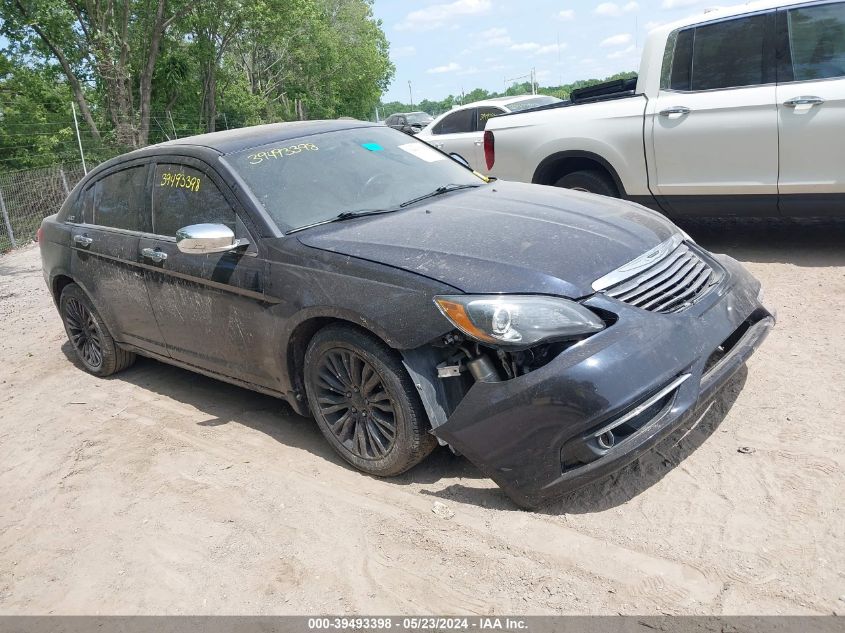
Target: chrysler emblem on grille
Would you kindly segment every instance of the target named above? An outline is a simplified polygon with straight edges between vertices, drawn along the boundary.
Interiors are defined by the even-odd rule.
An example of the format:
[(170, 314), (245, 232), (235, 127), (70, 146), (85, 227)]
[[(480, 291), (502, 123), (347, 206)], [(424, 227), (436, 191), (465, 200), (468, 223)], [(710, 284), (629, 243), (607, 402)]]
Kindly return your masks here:
[(593, 282), (592, 286), (595, 291), (600, 291), (631, 277), (643, 270), (650, 267), (676, 249), (683, 242), (683, 237), (679, 234), (675, 234), (655, 247)]

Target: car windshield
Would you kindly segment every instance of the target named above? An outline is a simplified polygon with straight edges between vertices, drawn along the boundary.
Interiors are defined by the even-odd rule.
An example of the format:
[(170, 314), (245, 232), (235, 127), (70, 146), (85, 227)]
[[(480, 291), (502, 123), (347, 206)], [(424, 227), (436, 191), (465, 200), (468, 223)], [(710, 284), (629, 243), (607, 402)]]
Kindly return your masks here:
[(420, 197), (466, 187), (483, 185), (486, 181), (447, 156), (424, 143), (394, 129), (382, 127), (361, 127), (312, 135), (251, 148), (226, 155), (225, 160), (242, 178), (282, 231), (288, 231), (335, 219), (341, 214), (346, 217), (361, 213), (401, 209), (402, 204)]
[(506, 106), (505, 107), (512, 112), (518, 112), (532, 108), (548, 105), (560, 102), (561, 99), (551, 96), (547, 96), (543, 95), (521, 101), (511, 103)]

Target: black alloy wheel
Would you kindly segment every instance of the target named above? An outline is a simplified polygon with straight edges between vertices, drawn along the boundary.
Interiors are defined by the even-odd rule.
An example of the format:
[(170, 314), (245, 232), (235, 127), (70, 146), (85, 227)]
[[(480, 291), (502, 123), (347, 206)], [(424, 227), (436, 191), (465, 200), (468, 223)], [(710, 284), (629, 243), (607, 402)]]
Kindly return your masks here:
[(382, 459), (391, 451), (396, 439), (396, 412), (382, 379), (370, 363), (349, 349), (335, 348), (327, 351), (320, 357), (318, 369), (317, 403), (330, 429), (340, 443), (358, 458), (370, 460)]
[(84, 304), (75, 298), (70, 298), (65, 302), (64, 311), (65, 322), (70, 340), (80, 357), (87, 367), (94, 371), (100, 369), (103, 364), (103, 340), (99, 327), (92, 314)]
[(90, 373), (100, 377), (108, 376), (131, 366), (135, 360), (135, 354), (118, 346), (89, 298), (78, 285), (71, 283), (63, 288), (59, 300), (59, 310), (68, 338), (84, 368)]
[(327, 441), (342, 458), (358, 469), (371, 475), (387, 477), (403, 473), (424, 459), (437, 445), (418, 391), (402, 361), (401, 355), (372, 334), (350, 324), (330, 324), (316, 333), (308, 344), (305, 356), (303, 377), (310, 410)]

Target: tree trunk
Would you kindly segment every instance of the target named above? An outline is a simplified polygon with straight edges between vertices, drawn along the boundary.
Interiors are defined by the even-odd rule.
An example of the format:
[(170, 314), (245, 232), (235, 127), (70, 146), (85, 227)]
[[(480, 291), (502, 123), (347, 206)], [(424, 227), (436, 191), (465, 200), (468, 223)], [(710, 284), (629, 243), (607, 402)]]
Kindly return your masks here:
[(145, 66), (139, 81), (140, 117), (137, 139), (139, 147), (147, 144), (149, 137), (151, 106), (151, 87), (153, 75), (160, 50), (161, 40), (164, 32), (172, 21), (174, 17), (164, 20), (166, 0), (158, 0), (156, 14), (150, 40), (150, 46)]
[(215, 70), (212, 70), (209, 83), (208, 106), (208, 123), (207, 128), (210, 133), (216, 131), (217, 104), (216, 103), (216, 89), (217, 91), (216, 79), (217, 79)]
[[(80, 113), (88, 126), (94, 138), (98, 141), (102, 138), (94, 121), (80, 84), (67, 59), (60, 49), (47, 37), (46, 33), (35, 24), (31, 22), (31, 27), (55, 56), (58, 60), (68, 81), (75, 99), (80, 109)], [(28, 13), (21, 2), (19, 0), (16, 4), (18, 9), (25, 18), (30, 19)]]
[(93, 136), (97, 141), (101, 141), (101, 136), (97, 126), (93, 119), (91, 112), (83, 93), (78, 79), (69, 67), (65, 68), (65, 64), (62, 65), (75, 99), (80, 109), (81, 114)]
[(108, 104), (109, 114), (115, 129), (115, 138), (120, 145), (127, 147), (137, 147), (137, 141), (135, 131), (134, 115), (128, 74), (125, 67), (117, 66), (108, 54), (108, 49), (99, 51), (102, 61), (97, 66), (101, 79), (105, 84), (108, 97)]

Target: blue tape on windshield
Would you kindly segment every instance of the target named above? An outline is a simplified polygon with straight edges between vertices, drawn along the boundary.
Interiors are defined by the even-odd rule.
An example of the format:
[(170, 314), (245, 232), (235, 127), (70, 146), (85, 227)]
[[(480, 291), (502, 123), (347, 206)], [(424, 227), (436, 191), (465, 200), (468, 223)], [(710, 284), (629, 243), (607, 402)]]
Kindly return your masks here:
[(362, 143), (361, 146), (366, 149), (370, 151), (379, 151), (383, 150), (383, 147), (376, 143), (375, 143), (369, 142), (371, 143)]

